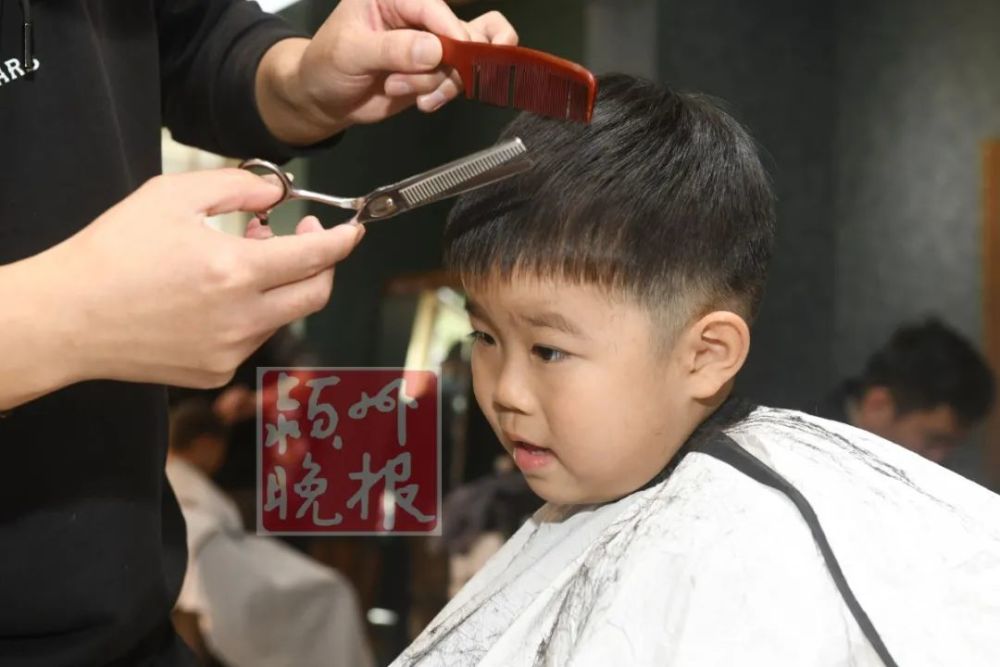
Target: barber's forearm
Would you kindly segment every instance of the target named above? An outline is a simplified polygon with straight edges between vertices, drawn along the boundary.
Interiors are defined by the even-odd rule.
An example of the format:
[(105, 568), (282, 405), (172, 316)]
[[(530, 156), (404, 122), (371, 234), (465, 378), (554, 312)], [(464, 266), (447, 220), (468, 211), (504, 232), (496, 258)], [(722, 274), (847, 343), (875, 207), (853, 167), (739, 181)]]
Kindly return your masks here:
[(323, 113), (310, 97), (309, 91), (302, 85), (299, 75), (299, 65), (303, 52), (310, 42), (306, 39), (297, 38), (279, 41), (270, 48), (262, 58), (256, 74), (255, 87), (258, 109), (266, 125), (273, 135), (285, 143), (303, 146), (312, 144), (327, 138), (346, 127), (346, 123)]
[(69, 268), (60, 266), (51, 251), (11, 264), (0, 266), (0, 380), (0, 411), (11, 409), (76, 381), (76, 350), (86, 332), (74, 331), (74, 296), (64, 291), (61, 275)]

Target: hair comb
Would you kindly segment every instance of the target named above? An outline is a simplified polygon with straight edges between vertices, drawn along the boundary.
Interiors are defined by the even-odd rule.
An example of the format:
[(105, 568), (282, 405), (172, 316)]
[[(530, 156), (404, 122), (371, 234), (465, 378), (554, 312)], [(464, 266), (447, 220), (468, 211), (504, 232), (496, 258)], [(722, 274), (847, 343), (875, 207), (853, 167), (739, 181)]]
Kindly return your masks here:
[(521, 47), (477, 43), (438, 36), (443, 48), (442, 62), (454, 68), (462, 79), (466, 98), (498, 106), (511, 107), (559, 119), (587, 123), (591, 121), (597, 90), (597, 83), (593, 74), (582, 66), (544, 52)]

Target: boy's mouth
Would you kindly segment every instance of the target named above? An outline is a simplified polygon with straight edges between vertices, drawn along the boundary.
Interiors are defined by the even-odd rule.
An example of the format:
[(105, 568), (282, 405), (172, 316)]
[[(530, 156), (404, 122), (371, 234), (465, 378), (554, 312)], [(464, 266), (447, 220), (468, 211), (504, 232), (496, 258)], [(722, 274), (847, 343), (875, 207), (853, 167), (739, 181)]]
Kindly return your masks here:
[(523, 441), (514, 440), (513, 443), (513, 450), (512, 454), (515, 463), (521, 471), (525, 473), (538, 470), (543, 467), (551, 463), (555, 458), (551, 450)]

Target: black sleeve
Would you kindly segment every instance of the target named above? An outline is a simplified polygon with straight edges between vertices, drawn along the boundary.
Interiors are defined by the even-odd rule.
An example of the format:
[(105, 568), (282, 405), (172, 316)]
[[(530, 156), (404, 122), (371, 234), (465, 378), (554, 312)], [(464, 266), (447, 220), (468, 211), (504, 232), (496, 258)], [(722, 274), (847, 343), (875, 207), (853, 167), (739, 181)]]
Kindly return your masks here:
[(260, 157), (282, 162), (306, 151), (285, 144), (273, 136), (266, 127), (257, 108), (254, 87), (255, 74), (262, 56), (275, 43), (285, 38), (305, 36), (278, 17), (265, 13), (256, 3), (245, 0), (157, 0), (157, 25), (161, 71), (162, 107), (164, 123), (177, 141), (231, 157)]

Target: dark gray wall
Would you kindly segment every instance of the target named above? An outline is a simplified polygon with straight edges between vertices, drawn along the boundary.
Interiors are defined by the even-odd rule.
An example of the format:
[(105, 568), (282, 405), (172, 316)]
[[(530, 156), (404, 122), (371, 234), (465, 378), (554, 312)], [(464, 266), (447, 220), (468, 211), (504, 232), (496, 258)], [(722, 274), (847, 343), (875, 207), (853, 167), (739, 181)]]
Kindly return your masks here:
[(844, 0), (839, 4), (837, 65), (838, 115), (835, 138), (836, 308), (836, 359), (838, 370), (852, 373), (899, 322), (932, 311), (940, 314), (974, 340), (981, 341), (981, 141), (1000, 134), (1000, 3), (995, 0), (957, 0), (945, 3), (904, 0)]
[(660, 0), (585, 0), (585, 58), (583, 62), (591, 71), (599, 73), (624, 72), (654, 80), (659, 79), (659, 30)]
[(975, 341), (981, 341), (980, 256), (980, 144), (986, 137), (1000, 135), (1000, 3), (990, 0), (960, 0), (951, 3), (849, 0), (825, 2), (707, 0), (698, 3), (662, 0), (659, 19), (660, 75), (666, 82), (719, 95), (751, 130), (767, 153), (778, 196), (778, 240), (769, 289), (744, 387), (749, 393), (779, 404), (801, 406), (837, 378), (857, 372), (867, 357), (900, 322), (930, 312), (939, 313)]
[[(857, 373), (871, 349), (879, 345), (900, 322), (935, 312), (979, 344), (982, 340), (981, 257), (981, 143), (988, 137), (1000, 135), (1000, 3), (995, 0), (956, 0), (946, 3), (905, 0), (841, 0), (838, 7), (837, 92), (837, 122), (834, 140), (836, 253), (835, 363), (842, 374)], [(958, 451), (946, 465), (985, 484), (981, 441)]]
[(834, 380), (832, 369), (834, 294), (834, 237), (831, 214), (831, 137), (834, 122), (833, 61), (833, 11), (828, 3), (804, 3), (797, 0), (703, 0), (696, 2), (664, 0), (659, 14), (660, 78), (672, 86), (719, 96), (757, 139), (774, 180), (777, 197), (777, 243), (764, 305), (756, 326), (749, 363), (741, 378), (740, 391), (764, 403), (807, 408), (827, 391)]

